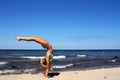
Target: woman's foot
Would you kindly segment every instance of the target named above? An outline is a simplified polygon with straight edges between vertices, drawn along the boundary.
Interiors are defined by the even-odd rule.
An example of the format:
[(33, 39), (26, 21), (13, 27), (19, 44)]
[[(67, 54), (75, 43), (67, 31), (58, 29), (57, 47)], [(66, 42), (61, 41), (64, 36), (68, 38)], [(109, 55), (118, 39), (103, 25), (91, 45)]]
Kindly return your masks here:
[(49, 78), (49, 76), (47, 76), (44, 74), (45, 79), (46, 78)]
[(15, 39), (19, 41), (21, 40), (19, 36), (15, 36)]

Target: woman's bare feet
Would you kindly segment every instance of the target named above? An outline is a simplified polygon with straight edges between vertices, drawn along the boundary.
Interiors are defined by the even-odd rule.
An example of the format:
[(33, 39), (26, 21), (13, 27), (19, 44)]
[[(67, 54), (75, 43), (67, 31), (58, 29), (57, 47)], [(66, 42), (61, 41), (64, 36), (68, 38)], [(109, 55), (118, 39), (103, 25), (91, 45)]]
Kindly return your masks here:
[(46, 78), (49, 78), (49, 76), (47, 76), (44, 74), (45, 79)]
[(19, 36), (15, 36), (15, 39), (19, 41), (21, 40)]

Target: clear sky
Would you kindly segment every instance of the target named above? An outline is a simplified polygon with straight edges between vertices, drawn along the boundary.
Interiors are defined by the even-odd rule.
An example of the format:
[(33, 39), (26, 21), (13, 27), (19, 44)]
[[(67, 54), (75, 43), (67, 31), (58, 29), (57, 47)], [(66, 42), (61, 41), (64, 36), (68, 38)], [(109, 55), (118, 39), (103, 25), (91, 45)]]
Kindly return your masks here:
[(32, 42), (18, 41), (13, 38), (15, 35), (22, 36), (38, 36), (46, 40), (52, 44), (54, 49), (120, 49), (120, 0), (0, 0), (0, 49), (42, 49), (42, 48), (39, 44)]

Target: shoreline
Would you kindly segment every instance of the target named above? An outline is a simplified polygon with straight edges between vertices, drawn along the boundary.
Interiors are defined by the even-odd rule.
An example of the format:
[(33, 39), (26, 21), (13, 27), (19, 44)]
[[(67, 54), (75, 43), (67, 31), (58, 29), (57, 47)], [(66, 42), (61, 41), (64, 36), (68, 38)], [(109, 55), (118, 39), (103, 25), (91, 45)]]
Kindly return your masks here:
[[(104, 66), (93, 67), (85, 68), (77, 69), (73, 68), (75, 69), (70, 69), (64, 70), (66, 69), (60, 70), (53, 70), (49, 72), (51, 73), (54, 72), (52, 73), (57, 72), (61, 72), (59, 73), (64, 72), (78, 71), (86, 71), (91, 70), (104, 69), (116, 68), (120, 68), (119, 64), (118, 66), (114, 65), (116, 66), (106, 66), (102, 67)], [(32, 69), (32, 71), (28, 70), (23, 71), (19, 71), (15, 70), (17, 71), (11, 70), (6, 70), (9, 72), (7, 72), (3, 70), (3, 72), (2, 74), (0, 70), (0, 75), (9, 75), (16, 74), (14, 75), (25, 74), (33, 74), (44, 73), (46, 71), (44, 70), (40, 71), (39, 69)], [(12, 72), (13, 71), (15, 72)], [(7, 73), (4, 73), (5, 72)]]
[(120, 79), (120, 75), (119, 77), (120, 71), (120, 67), (116, 67), (112, 68), (108, 68), (94, 69), (89, 70), (75, 71), (58, 72), (53, 72), (48, 75), (51, 77), (46, 79), (41, 72), (40, 72), (36, 74), (27, 73), (25, 74), (12, 74), (4, 75), (0, 75), (0, 80), (89, 80), (87, 79), (92, 80), (105, 80), (103, 79), (110, 80), (116, 80)]

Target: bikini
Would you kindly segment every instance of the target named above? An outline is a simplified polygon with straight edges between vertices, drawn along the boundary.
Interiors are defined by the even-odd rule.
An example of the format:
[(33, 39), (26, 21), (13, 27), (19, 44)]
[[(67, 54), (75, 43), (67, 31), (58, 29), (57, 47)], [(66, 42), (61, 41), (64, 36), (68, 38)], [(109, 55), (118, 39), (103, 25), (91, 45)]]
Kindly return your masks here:
[[(53, 55), (54, 54), (50, 53), (50, 61), (54, 60), (53, 59)], [(47, 47), (51, 46), (49, 43), (45, 46)]]
[(54, 60), (53, 59), (53, 54), (51, 54), (50, 57), (50, 61)]

